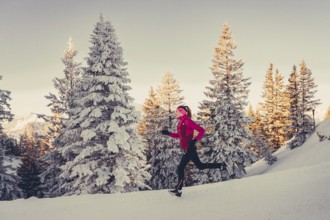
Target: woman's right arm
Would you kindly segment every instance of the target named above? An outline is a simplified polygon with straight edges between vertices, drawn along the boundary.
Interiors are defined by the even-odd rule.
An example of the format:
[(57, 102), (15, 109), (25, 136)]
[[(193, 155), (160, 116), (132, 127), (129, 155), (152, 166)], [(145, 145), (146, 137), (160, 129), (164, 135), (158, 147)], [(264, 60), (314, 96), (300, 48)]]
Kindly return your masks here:
[(178, 133), (174, 133), (170, 132), (166, 129), (164, 130), (162, 130), (162, 134), (165, 135), (167, 135), (173, 138), (179, 138), (179, 134)]

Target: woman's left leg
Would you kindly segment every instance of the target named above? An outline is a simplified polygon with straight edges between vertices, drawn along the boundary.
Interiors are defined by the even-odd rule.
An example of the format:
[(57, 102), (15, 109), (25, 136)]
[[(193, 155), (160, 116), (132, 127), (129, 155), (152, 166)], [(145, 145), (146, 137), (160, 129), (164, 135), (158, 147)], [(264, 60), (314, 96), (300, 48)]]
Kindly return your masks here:
[(182, 157), (179, 165), (177, 170), (178, 176), (178, 182), (175, 188), (176, 189), (170, 190), (169, 189), (169, 193), (176, 196), (181, 197), (182, 193), (182, 191), (181, 191), (184, 184), (184, 171), (186, 166), (189, 162), (191, 158), (191, 152), (188, 148), (188, 150)]
[(224, 163), (203, 163), (201, 162), (199, 157), (197, 153), (196, 147), (194, 146), (192, 146), (193, 149), (191, 153), (191, 159), (194, 163), (198, 169), (222, 169), (220, 170), (226, 169), (226, 164)]
[(178, 184), (176, 185), (176, 189), (179, 190), (181, 190), (183, 186), (184, 178), (184, 171), (186, 166), (189, 162), (191, 159), (191, 151), (189, 148), (188, 150), (182, 157), (179, 165), (178, 166), (177, 172), (178, 174)]

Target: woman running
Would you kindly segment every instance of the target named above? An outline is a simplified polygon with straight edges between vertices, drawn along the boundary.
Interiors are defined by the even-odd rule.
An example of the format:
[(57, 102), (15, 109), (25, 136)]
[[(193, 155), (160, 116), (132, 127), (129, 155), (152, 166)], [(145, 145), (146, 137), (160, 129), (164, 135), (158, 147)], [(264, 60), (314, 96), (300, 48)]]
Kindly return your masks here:
[[(176, 113), (176, 117), (179, 121), (177, 127), (177, 133), (173, 133), (166, 130), (162, 130), (162, 135), (167, 135), (173, 138), (178, 138), (180, 141), (180, 145), (182, 149), (183, 147), (184, 152), (177, 170), (178, 174), (178, 182), (174, 190), (169, 190), (169, 193), (176, 196), (181, 197), (182, 193), (182, 189), (184, 180), (184, 170), (187, 164), (191, 161), (196, 165), (198, 169), (213, 169), (217, 168), (222, 170), (226, 169), (226, 163), (202, 163), (199, 158), (196, 148), (195, 143), (199, 140), (204, 136), (205, 130), (204, 128), (194, 122), (191, 118), (191, 109), (187, 106), (179, 106)], [(197, 136), (194, 139), (194, 130), (197, 130), (198, 132)]]

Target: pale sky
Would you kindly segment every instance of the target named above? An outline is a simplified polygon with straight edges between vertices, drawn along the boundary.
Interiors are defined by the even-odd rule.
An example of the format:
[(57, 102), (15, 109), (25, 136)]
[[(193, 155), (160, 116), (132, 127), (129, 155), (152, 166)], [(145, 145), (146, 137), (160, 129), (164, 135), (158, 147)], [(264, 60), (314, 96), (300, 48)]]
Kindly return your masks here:
[(251, 0), (232, 1), (216, 0), (138, 0), (95, 0), (85, 3), (81, 1), (59, 0), (0, 0), (0, 75), (4, 76), (0, 84), (0, 89), (11, 90), (11, 102), (12, 112), (18, 116), (30, 113), (49, 113), (48, 103), (44, 96), (54, 90), (52, 80), (56, 77), (62, 78), (64, 66), (61, 61), (70, 35), (79, 54), (76, 61), (82, 62), (85, 67), (85, 58), (89, 55), (90, 36), (101, 13), (115, 27), (118, 38), (124, 51), (124, 60), (128, 62), (127, 68), (131, 79), (132, 94), (137, 104), (142, 104), (147, 97), (151, 86), (157, 87), (164, 72), (168, 70), (172, 72), (183, 90), (184, 102), (196, 112), (200, 103), (204, 98), (205, 87), (212, 76), (210, 69), (215, 49), (225, 21), (230, 25), (237, 47), (235, 53), (236, 59), (242, 59), (244, 63), (244, 75), (252, 78), (249, 99), (254, 108), (261, 99), (262, 86), (270, 63), (282, 73), (287, 81), (293, 65), (298, 65), (303, 59), (311, 70), (318, 86), (317, 97), (324, 103), (315, 111), (322, 119), (330, 102), (329, 94), (330, 78), (329, 70), (330, 34), (330, 1), (326, 0), (307, 1), (303, 0)]

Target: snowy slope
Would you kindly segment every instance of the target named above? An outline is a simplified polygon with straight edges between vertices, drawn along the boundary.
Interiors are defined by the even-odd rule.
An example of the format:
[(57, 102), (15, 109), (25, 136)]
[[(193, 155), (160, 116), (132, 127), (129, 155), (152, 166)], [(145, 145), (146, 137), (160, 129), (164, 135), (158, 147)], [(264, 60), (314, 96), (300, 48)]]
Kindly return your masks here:
[[(0, 220), (55, 219), (68, 220), (78, 219), (82, 220), (93, 219), (97, 220), (124, 219), (144, 220), (149, 219), (172, 219), (188, 220), (199, 219), (203, 220), (222, 219), (297, 219), (325, 220), (330, 219), (330, 194), (329, 190), (330, 180), (330, 162), (329, 158), (330, 152), (330, 141), (320, 142), (314, 133), (307, 142), (298, 149), (290, 150), (284, 148), (277, 152), (278, 162), (270, 167), (262, 161), (258, 162), (248, 169), (248, 174), (245, 178), (219, 183), (184, 188), (183, 198), (176, 198), (169, 195), (165, 190), (109, 195), (89, 195), (65, 197), (52, 199), (39, 199), (33, 198), (26, 200), (19, 200), (7, 202), (0, 202)], [(321, 133), (330, 136), (330, 120), (321, 124), (317, 129)]]
[(260, 161), (255, 164), (248, 169), (248, 176), (257, 175), (266, 172), (268, 173), (286, 170), (306, 167), (313, 166), (317, 166), (323, 163), (328, 163), (330, 155), (327, 153), (330, 147), (330, 141), (320, 142), (316, 132), (318, 132), (323, 135), (330, 136), (330, 118), (319, 125), (318, 126), (315, 133), (313, 133), (303, 146), (296, 149), (292, 150), (285, 148), (280, 149), (275, 154), (280, 161), (271, 166), (266, 165), (265, 161)]

